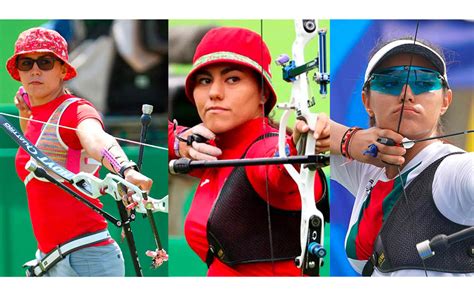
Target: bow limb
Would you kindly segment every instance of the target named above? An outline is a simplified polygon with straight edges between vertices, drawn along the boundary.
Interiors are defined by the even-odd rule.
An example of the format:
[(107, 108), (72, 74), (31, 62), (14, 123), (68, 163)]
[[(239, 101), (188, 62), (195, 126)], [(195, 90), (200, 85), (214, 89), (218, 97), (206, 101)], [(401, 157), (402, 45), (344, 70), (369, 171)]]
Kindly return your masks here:
[[(308, 77), (308, 72), (317, 65), (316, 60), (305, 64), (304, 55), (304, 50), (309, 41), (317, 35), (317, 25), (315, 20), (295, 20), (296, 38), (292, 47), (293, 60), (283, 69), (283, 78), (292, 83), (291, 99), (289, 103), (281, 104), (277, 106), (285, 110), (280, 121), (278, 147), (280, 157), (287, 157), (286, 150), (286, 128), (291, 111), (296, 111), (297, 119), (303, 120), (312, 128), (316, 127), (317, 115), (309, 110), (310, 106), (314, 105), (314, 101), (310, 97), (310, 89)], [(318, 275), (320, 266), (322, 266), (322, 257), (326, 254), (323, 246), (324, 236), (324, 217), (321, 211), (317, 209), (314, 198), (314, 183), (316, 168), (305, 165), (301, 165), (299, 172), (291, 165), (285, 164), (285, 168), (298, 187), (302, 203), (301, 212), (300, 235), (300, 243), (301, 251), (299, 256), (295, 258), (295, 263), (298, 268), (302, 268), (303, 272), (312, 275)], [(301, 137), (298, 145), (300, 154), (307, 155), (315, 155), (316, 140), (309, 132)], [(279, 59), (276, 63), (285, 64), (289, 61)], [(319, 66), (323, 62), (319, 60)]]

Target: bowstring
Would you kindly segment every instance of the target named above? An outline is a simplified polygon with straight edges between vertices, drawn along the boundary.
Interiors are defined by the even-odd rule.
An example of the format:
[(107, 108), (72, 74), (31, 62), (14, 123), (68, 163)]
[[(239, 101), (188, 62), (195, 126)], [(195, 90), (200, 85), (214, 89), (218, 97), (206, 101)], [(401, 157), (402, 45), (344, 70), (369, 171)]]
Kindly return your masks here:
[[(403, 94), (401, 110), (396, 132), (399, 134), (400, 132), (402, 119), (403, 117), (404, 108), (406, 100), (406, 96), (409, 82), (410, 74), (410, 73), (412, 66), (414, 54), (412, 53), (411, 52), (410, 59), (408, 69), (407, 78), (406, 78), (404, 94)], [(401, 175), (401, 168), (398, 164), (397, 168), (403, 192), (404, 198), (406, 202), (407, 206), (409, 204), (407, 196), (405, 189), (405, 185)], [(413, 45), (416, 45), (416, 41), (419, 27), (419, 21), (417, 21), (417, 23), (414, 38)]]
[[(41, 123), (41, 124), (53, 126), (66, 129), (85, 133), (85, 131), (80, 129), (66, 126), (63, 125), (50, 123), (45, 121), (37, 120), (32, 118), (28, 118), (20, 116), (10, 114), (2, 112), (0, 112), (0, 115), (2, 115), (19, 119), (22, 119), (33, 122)], [(163, 147), (146, 143), (135, 141), (129, 139), (112, 136), (114, 138), (119, 141), (120, 141), (137, 145), (141, 145), (149, 147), (156, 149), (168, 151), (168, 148)]]
[[(404, 107), (405, 106), (407, 90), (409, 85), (409, 81), (411, 69), (413, 65), (413, 58), (415, 54), (411, 53), (410, 58), (408, 69), (407, 78), (406, 78), (404, 94), (402, 100), (402, 105), (396, 133), (400, 134), (401, 125), (403, 117)], [(410, 205), (405, 188), (406, 186), (401, 173), (401, 167), (399, 164), (397, 167), (398, 175), (402, 189), (405, 202), (409, 210), (413, 211)], [(415, 33), (413, 43), (415, 46), (419, 29), (419, 20), (417, 20)], [(424, 271), (426, 277), (428, 277), (427, 269), (424, 261), (422, 258), (422, 263)]]
[[(268, 166), (265, 166), (265, 184), (266, 198), (267, 206), (266, 204), (267, 212), (267, 219), (269, 236), (270, 252), (271, 265), (272, 275), (275, 275), (274, 249), (273, 246), (273, 236), (271, 220), (270, 195), (269, 197), (268, 171)], [(264, 25), (263, 23), (263, 19), (260, 19), (260, 33), (261, 37), (260, 50), (261, 71), (260, 82), (261, 86), (260, 91), (260, 96), (262, 104), (262, 115), (264, 134), (265, 134), (267, 130), (265, 118), (265, 94), (264, 89), (265, 87), (264, 80), (263, 55), (264, 57), (263, 48), (263, 33), (264, 33), (263, 29)], [(267, 148), (266, 143), (266, 139), (264, 136), (263, 140), (265, 149)]]

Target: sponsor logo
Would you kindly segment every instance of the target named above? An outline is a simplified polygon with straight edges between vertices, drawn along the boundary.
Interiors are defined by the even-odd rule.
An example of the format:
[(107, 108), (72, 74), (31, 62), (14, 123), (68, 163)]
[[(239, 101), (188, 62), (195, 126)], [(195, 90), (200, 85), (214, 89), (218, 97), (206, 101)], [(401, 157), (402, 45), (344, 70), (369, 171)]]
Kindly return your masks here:
[(74, 174), (72, 173), (44, 155), (42, 156), (38, 156), (41, 152), (14, 127), (8, 123), (3, 123), (3, 125), (11, 134), (11, 135), (15, 136), (17, 143), (31, 155), (34, 158), (63, 178), (70, 180), (74, 177)]
[(30, 153), (37, 156), (38, 152), (35, 146), (33, 145), (26, 139), (12, 126), (8, 123), (4, 123), (3, 126), (7, 128), (18, 140), (22, 147), (28, 151)]
[(205, 179), (200, 185), (200, 187), (201, 187), (209, 183), (211, 181), (209, 179)]
[(60, 176), (69, 180), (75, 175), (73, 174), (66, 169), (59, 165), (58, 164), (47, 157), (45, 156), (41, 156), (43, 157), (38, 157), (37, 160)]

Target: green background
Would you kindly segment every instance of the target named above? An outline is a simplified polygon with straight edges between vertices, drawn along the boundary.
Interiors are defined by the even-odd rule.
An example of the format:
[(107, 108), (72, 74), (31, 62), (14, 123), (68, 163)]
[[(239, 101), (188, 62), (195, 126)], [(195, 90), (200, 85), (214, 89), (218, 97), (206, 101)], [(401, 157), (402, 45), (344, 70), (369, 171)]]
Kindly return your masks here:
[[(263, 38), (269, 49), (273, 60), (275, 60), (280, 54), (287, 53), (291, 58), (292, 48), (292, 44), (295, 38), (294, 20), (263, 20), (263, 30), (261, 28), (261, 20), (170, 20), (170, 28), (174, 26), (185, 26), (208, 25), (242, 27), (247, 28), (260, 34), (263, 31)], [(170, 257), (169, 276), (202, 276), (206, 274), (207, 267), (188, 246), (183, 236), (170, 236), (170, 255), (177, 255), (177, 258)], [(278, 97), (278, 102), (288, 102), (291, 94), (291, 85), (282, 79), (281, 68), (275, 63), (271, 63), (272, 83)], [(311, 109), (316, 112), (324, 112), (329, 115), (329, 94), (330, 86), (328, 89), (328, 94), (326, 98), (322, 98), (319, 93), (319, 85), (310, 81), (312, 92), (316, 100), (316, 106)], [(330, 258), (329, 252), (330, 242), (330, 225), (326, 223), (325, 232), (325, 246), (329, 254), (325, 258), (325, 264), (322, 268), (321, 273), (322, 276), (329, 276)], [(305, 61), (309, 61), (318, 56), (318, 39), (314, 38), (306, 47), (305, 54)], [(185, 74), (191, 69), (191, 65), (175, 65), (170, 66), (170, 74)], [(184, 214), (186, 214), (193, 198), (196, 185), (190, 189), (184, 205), (179, 207), (183, 209)], [(328, 30), (327, 37), (327, 69), (330, 69), (329, 58), (330, 49), (330, 30)], [(324, 28), (329, 29), (329, 20), (321, 20), (318, 24), (318, 28)], [(278, 120), (281, 116), (281, 111), (274, 109), (273, 119)], [(289, 127), (294, 124), (294, 117), (290, 117)], [(329, 175), (329, 169), (325, 168), (326, 175)], [(172, 204), (170, 208), (178, 208)], [(307, 77), (311, 78), (313, 72)]]
[(6, 70), (6, 61), (13, 55), (15, 42), (19, 34), (23, 31), (32, 27), (38, 26), (46, 22), (46, 20), (0, 20), (0, 104), (6, 103), (10, 104), (13, 103), (13, 97), (21, 83), (13, 79), (12, 79)]

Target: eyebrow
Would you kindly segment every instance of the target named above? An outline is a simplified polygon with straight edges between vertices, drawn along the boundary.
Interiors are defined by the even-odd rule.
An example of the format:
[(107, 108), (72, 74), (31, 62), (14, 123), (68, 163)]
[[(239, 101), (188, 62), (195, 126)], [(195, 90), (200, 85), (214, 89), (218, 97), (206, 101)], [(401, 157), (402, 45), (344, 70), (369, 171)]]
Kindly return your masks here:
[[(55, 58), (54, 55), (47, 53), (47, 54), (36, 57), (36, 59), (48, 57), (53, 58)], [(35, 59), (35, 58), (23, 56), (18, 56), (18, 59)]]
[[(235, 65), (231, 65), (233, 66), (226, 67), (219, 72), (221, 73), (219, 74), (224, 75), (232, 71), (238, 71), (243, 72), (243, 68), (241, 66)], [(212, 76), (210, 72), (205, 69), (203, 69), (196, 72), (195, 76), (201, 75), (205, 75)]]

